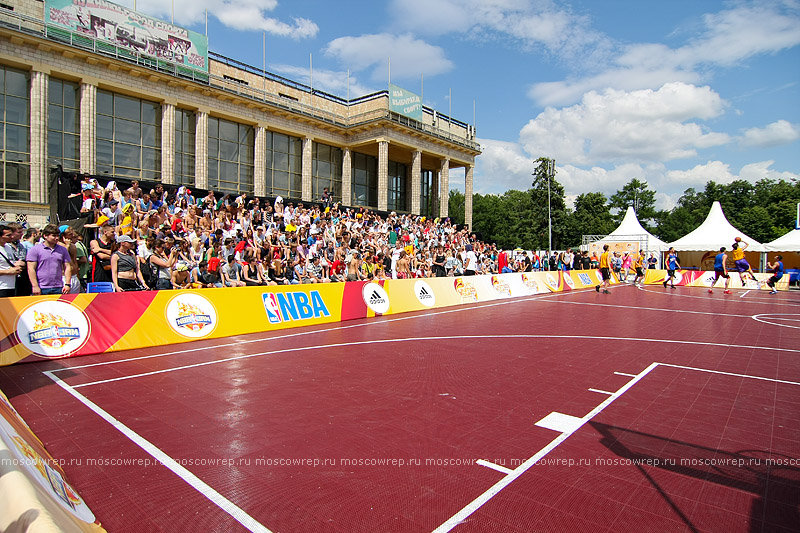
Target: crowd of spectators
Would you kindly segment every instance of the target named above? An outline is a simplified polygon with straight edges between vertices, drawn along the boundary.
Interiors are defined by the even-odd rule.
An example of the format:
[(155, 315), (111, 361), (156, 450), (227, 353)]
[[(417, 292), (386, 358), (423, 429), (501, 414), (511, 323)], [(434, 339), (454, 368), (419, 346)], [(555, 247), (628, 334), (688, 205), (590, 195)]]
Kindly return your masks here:
[[(115, 291), (275, 285), (452, 276), (594, 267), (587, 253), (573, 253), (571, 249), (557, 254), (504, 250), (480, 240), (465, 228), (458, 228), (449, 220), (393, 212), (383, 216), (364, 208), (341, 208), (325, 190), (318, 202), (311, 204), (287, 202), (279, 197), (268, 203), (245, 193), (216, 195), (213, 191), (196, 198), (187, 186), (175, 187), (168, 193), (160, 183), (150, 190), (143, 190), (135, 180), (123, 190), (112, 180), (104, 187), (87, 175), (80, 183), (81, 212), (95, 229), (95, 235), (86, 244), (82, 235), (65, 224), (58, 228), (60, 244), (69, 251), (71, 279), (63, 282), (73, 292), (84, 290), (88, 282), (112, 282)], [(8, 239), (17, 259), (25, 260), (25, 251), (42, 237), (32, 229)], [(25, 280), (18, 280), (16, 294), (25, 293)]]

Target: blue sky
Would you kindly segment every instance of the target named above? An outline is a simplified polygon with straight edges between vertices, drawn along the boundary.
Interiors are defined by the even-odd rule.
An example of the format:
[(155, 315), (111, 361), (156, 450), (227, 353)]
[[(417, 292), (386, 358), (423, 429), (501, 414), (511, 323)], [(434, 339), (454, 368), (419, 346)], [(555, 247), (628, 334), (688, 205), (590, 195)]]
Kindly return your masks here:
[[(709, 179), (725, 184), (736, 179), (800, 179), (800, 0), (731, 2), (671, 0), (667, 2), (615, 1), (464, 0), (310, 1), (264, 0), (174, 0), (175, 23), (203, 33), (208, 9), (209, 47), (213, 51), (260, 68), (264, 60), (262, 35), (266, 35), (267, 70), (308, 84), (310, 56), (313, 60), (313, 87), (344, 97), (350, 98), (387, 88), (390, 61), (392, 83), (423, 95), (425, 104), (475, 126), (484, 152), (476, 161), (475, 191), (484, 194), (531, 187), (532, 161), (541, 156), (556, 158), (558, 178), (570, 199), (582, 193), (598, 191), (611, 195), (634, 177), (645, 180), (658, 194), (658, 207), (670, 209), (688, 186), (701, 189)], [(170, 21), (173, 4), (162, 0), (137, 0), (137, 10)], [(451, 173), (451, 186), (464, 190), (461, 172)], [(133, 8), (133, 0), (119, 2)]]

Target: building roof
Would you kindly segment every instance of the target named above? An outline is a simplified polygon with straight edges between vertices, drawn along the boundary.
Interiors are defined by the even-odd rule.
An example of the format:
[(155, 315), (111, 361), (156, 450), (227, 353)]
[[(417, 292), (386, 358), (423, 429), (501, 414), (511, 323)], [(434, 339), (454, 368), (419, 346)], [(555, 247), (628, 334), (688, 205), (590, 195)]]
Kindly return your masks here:
[(736, 237), (740, 237), (748, 244), (747, 251), (752, 252), (760, 252), (765, 251), (764, 245), (735, 228), (727, 219), (719, 202), (715, 200), (704, 222), (691, 233), (669, 244), (677, 251), (704, 251), (717, 250), (723, 246), (730, 248)]

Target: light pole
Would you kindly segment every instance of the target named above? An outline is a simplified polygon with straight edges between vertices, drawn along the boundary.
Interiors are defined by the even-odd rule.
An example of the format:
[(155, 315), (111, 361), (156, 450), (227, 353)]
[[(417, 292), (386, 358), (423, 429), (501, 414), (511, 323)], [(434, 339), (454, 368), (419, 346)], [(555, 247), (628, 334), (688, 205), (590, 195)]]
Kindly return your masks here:
[[(552, 253), (552, 228), (551, 205), (551, 187), (550, 182), (555, 173), (555, 159), (546, 159), (543, 161), (539, 161), (537, 166), (541, 166), (543, 162), (545, 173), (547, 179), (548, 199), (548, 253)], [(536, 176), (536, 172), (532, 175)]]

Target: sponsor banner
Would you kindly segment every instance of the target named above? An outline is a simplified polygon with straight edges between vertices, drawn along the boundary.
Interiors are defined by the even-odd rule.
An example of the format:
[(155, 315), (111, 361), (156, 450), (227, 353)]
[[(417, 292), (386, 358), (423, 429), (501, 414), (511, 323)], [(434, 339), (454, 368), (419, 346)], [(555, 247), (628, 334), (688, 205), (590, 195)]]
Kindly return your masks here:
[(208, 72), (208, 38), (204, 35), (140, 13), (105, 0), (46, 0), (45, 9), (45, 23), (63, 27), (75, 33), (110, 43), (117, 47), (176, 63), (192, 69)]
[(596, 255), (598, 258), (603, 252), (603, 245), (608, 244), (610, 253), (618, 252), (622, 255), (626, 252), (633, 254), (637, 253), (640, 248), (646, 248), (646, 242), (642, 242), (634, 240), (624, 241), (601, 241), (603, 240), (592, 243), (589, 244), (589, 256)]
[(572, 272), (538, 272), (509, 274), (322, 284), (171, 291), (146, 291), (142, 292), (8, 298), (0, 308), (0, 366), (18, 362), (95, 354), (239, 335), (407, 312), (593, 287), (599, 282), (599, 271), (576, 271)]
[[(679, 286), (706, 287), (710, 288), (715, 278), (715, 273), (712, 271), (681, 270), (676, 271), (674, 285)], [(754, 273), (756, 280), (752, 280), (747, 274), (743, 284), (738, 272), (729, 270), (730, 280), (728, 289), (740, 289), (770, 291), (766, 281), (773, 275), (769, 273)], [(645, 273), (645, 284), (652, 285), (661, 285), (667, 278), (667, 272), (663, 270), (647, 269)], [(776, 285), (777, 290), (789, 290), (789, 276), (785, 273)], [(715, 288), (724, 289), (724, 277), (716, 283)]]
[[(35, 529), (37, 524), (41, 525), (47, 523), (63, 525), (64, 530), (87, 531), (104, 531), (97, 523), (94, 515), (73, 487), (68, 483), (60, 466), (48, 453), (39, 440), (12, 406), (4, 394), (0, 391), (0, 454), (4, 459), (0, 468), (0, 476), (9, 480), (7, 488), (18, 488), (16, 498), (11, 498), (2, 508), (11, 515), (2, 517), (11, 523), (24, 523)], [(35, 509), (37, 513), (30, 517), (30, 511)]]
[(395, 112), (421, 122), (423, 118), (422, 101), (420, 96), (395, 85), (389, 83), (389, 110)]

